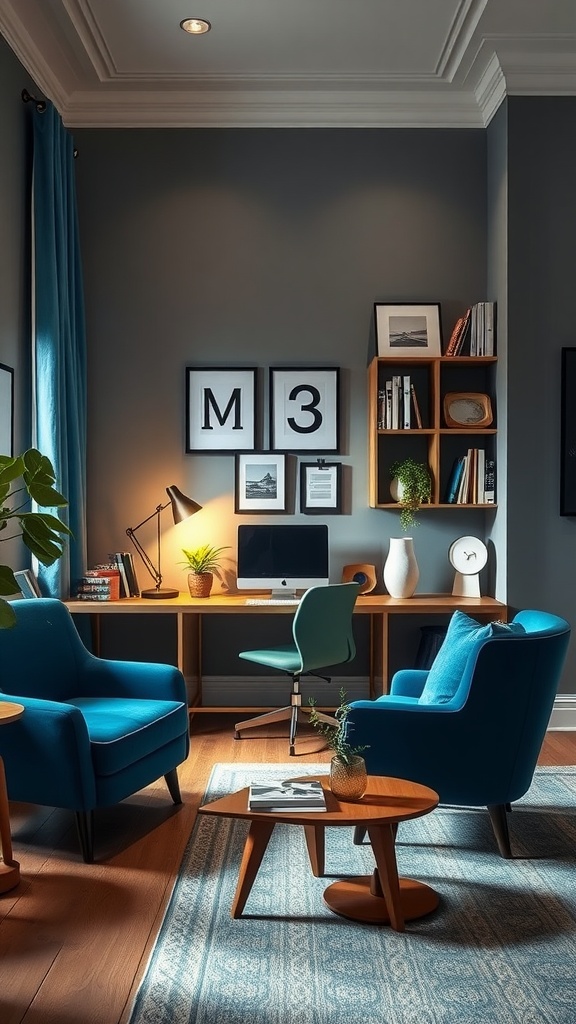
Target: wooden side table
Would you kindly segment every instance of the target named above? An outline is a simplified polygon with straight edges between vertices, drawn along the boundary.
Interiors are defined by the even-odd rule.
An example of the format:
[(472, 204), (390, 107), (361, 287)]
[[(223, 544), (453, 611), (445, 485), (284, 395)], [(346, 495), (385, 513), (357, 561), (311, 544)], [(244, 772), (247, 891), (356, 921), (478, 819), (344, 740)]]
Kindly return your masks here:
[[(0, 844), (2, 856), (0, 863), (0, 893), (8, 891), (16, 886), (20, 880), (20, 872), (19, 863), (13, 857), (8, 799), (3, 759), (0, 756)], [(24, 712), (24, 706), (12, 702), (0, 701), (0, 725), (6, 725), (20, 718)]]

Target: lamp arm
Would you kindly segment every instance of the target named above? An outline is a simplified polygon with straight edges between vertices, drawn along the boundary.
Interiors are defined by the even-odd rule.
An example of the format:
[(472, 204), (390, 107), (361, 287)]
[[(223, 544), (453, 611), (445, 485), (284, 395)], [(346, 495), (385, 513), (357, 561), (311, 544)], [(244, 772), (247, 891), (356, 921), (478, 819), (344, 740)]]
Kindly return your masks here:
[[(127, 528), (126, 533), (132, 542), (149, 574), (154, 580), (156, 585), (156, 589), (160, 589), (162, 582), (162, 577), (160, 569), (160, 514), (171, 502), (167, 502), (157, 506), (153, 513), (152, 513), (134, 528)], [(157, 517), (157, 536), (158, 558), (158, 567), (156, 567), (135, 535), (136, 531), (155, 517)]]

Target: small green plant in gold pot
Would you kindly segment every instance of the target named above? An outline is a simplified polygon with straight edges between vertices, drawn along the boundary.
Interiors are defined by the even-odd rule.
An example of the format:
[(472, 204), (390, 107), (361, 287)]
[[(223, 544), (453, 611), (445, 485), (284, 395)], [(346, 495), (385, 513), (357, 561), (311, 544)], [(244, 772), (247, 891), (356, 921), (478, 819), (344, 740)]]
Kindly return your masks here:
[(222, 553), (228, 546), (217, 547), (206, 544), (194, 549), (181, 549), (186, 559), (180, 563), (189, 570), (188, 581), (189, 590), (192, 597), (206, 598), (210, 596), (214, 574), (218, 575), (218, 571), (220, 567), (220, 557)]
[(330, 789), (338, 799), (349, 801), (360, 799), (366, 790), (367, 782), (367, 774), (365, 760), (361, 755), (364, 750), (368, 749), (367, 745), (357, 746), (352, 745), (349, 738), (348, 718), (350, 711), (350, 706), (346, 699), (346, 690), (342, 687), (339, 692), (340, 704), (334, 713), (335, 724), (326, 721), (316, 710), (316, 702), (314, 698), (309, 698), (309, 703), (312, 709), (310, 713), (310, 722), (324, 738), (328, 747), (334, 751), (330, 766)]
[(432, 482), (428, 464), (409, 458), (394, 462), (390, 467), (391, 486), (390, 484), (391, 497), (401, 505), (400, 520), (401, 526), (404, 531), (419, 525), (415, 515), (422, 505), (431, 501)]

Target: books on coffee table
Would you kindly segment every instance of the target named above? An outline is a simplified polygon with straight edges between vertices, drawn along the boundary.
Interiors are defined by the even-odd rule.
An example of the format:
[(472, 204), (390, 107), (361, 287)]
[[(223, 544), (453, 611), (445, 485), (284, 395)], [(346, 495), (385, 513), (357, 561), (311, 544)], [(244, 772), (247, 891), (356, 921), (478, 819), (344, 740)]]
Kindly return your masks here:
[(275, 781), (264, 784), (252, 784), (249, 789), (248, 806), (250, 810), (273, 811), (319, 811), (326, 810), (325, 798), (321, 783), (315, 780), (309, 782), (301, 781), (297, 782)]

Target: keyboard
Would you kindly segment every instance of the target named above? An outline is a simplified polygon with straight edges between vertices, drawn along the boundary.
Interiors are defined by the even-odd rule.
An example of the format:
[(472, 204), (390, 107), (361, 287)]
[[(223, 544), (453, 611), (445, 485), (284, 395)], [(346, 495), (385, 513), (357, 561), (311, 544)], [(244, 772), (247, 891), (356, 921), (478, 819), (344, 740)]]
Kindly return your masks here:
[(245, 605), (258, 606), (268, 606), (272, 605), (281, 606), (297, 605), (301, 602), (299, 598), (249, 598), (245, 600)]

